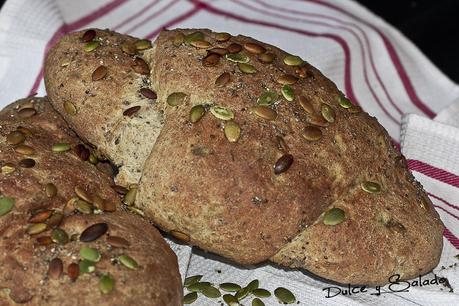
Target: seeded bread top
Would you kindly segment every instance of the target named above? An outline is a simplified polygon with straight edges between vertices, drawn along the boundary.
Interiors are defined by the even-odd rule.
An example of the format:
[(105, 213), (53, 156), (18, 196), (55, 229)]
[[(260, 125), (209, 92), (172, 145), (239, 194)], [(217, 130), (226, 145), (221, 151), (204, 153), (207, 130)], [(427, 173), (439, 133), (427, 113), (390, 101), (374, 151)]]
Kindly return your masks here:
[(93, 305), (113, 304), (160, 305), (181, 305), (181, 284), (176, 258), (157, 230), (145, 221), (126, 212), (112, 212), (120, 208), (120, 198), (111, 187), (113, 183), (110, 177), (98, 170), (95, 166), (80, 158), (88, 155), (83, 149), (75, 150), (76, 146), (83, 145), (45, 98), (33, 98), (20, 101), (9, 106), (0, 113), (0, 237), (0, 299), (3, 305)]

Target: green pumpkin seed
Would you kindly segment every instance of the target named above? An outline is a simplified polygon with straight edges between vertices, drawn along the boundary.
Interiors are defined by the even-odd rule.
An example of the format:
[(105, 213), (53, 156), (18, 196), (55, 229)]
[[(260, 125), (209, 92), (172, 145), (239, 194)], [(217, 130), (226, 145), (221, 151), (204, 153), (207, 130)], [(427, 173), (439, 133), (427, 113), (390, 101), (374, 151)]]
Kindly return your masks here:
[(70, 144), (66, 143), (57, 143), (52, 146), (52, 151), (56, 153), (62, 152), (66, 152), (70, 150)]
[(293, 88), (288, 85), (284, 85), (281, 90), (282, 94), (286, 100), (290, 102), (294, 100), (294, 96), (295, 97)]
[(249, 291), (247, 288), (248, 287), (245, 287), (241, 289), (235, 294), (235, 296), (239, 301), (243, 299), (248, 296), (250, 292)]
[(52, 183), (47, 183), (45, 186), (45, 192), (48, 198), (53, 198), (57, 193), (57, 187)]
[(322, 131), (317, 127), (311, 126), (309, 126), (304, 129), (302, 134), (303, 138), (309, 141), (316, 141), (321, 139), (322, 137)]
[(221, 295), (220, 291), (216, 288), (212, 286), (207, 286), (207, 287), (203, 289), (201, 293), (207, 297), (210, 298), (217, 298), (221, 296)]
[(173, 37), (172, 41), (174, 46), (178, 47), (179, 46), (183, 43), (185, 39), (185, 35), (182, 33), (178, 33)]
[(0, 217), (5, 215), (11, 211), (15, 205), (15, 199), (10, 197), (2, 197), (4, 196), (0, 197)]
[(266, 298), (271, 296), (271, 294), (268, 290), (260, 288), (258, 288), (250, 292), (255, 296), (261, 298)]
[(61, 245), (65, 245), (69, 241), (69, 237), (68, 235), (63, 229), (59, 228), (55, 228), (51, 233), (51, 238), (53, 242)]
[(43, 232), (47, 229), (47, 225), (44, 223), (37, 223), (30, 225), (27, 229), (27, 233), (30, 235), (35, 235)]
[(333, 123), (335, 120), (335, 113), (333, 109), (328, 105), (326, 104), (322, 104), (321, 111), (322, 117), (328, 122)]
[(210, 112), (217, 118), (223, 120), (230, 120), (234, 119), (234, 115), (233, 111), (227, 108), (219, 106), (213, 106), (210, 108)]
[(123, 265), (132, 270), (136, 270), (138, 267), (138, 263), (131, 257), (127, 255), (122, 255), (118, 257), (118, 259)]
[(251, 108), (251, 111), (256, 115), (264, 119), (271, 121), (275, 120), (277, 117), (277, 112), (267, 106), (259, 105)]
[(241, 72), (248, 74), (252, 74), (257, 72), (256, 68), (252, 65), (245, 63), (238, 63), (238, 66)]
[(229, 306), (238, 306), (240, 305), (238, 299), (234, 296), (230, 294), (226, 294), (222, 296), (225, 303)]
[(238, 124), (233, 121), (228, 121), (225, 125), (224, 129), (224, 133), (229, 142), (237, 142), (240, 137), (241, 133), (241, 129)]
[(100, 44), (99, 41), (90, 41), (92, 42), (88, 42), (84, 47), (84, 51), (89, 52), (93, 51), (94, 50), (99, 47)]
[(184, 282), (184, 286), (187, 287), (198, 282), (202, 279), (203, 275), (194, 275), (196, 276), (191, 276), (186, 278)]
[(92, 153), (91, 152), (88, 158), (88, 160), (91, 164), (95, 165), (99, 164), (97, 163), (99, 162), (97, 157)]
[(205, 37), (203, 33), (198, 31), (191, 33), (185, 36), (184, 39), (185, 43), (187, 44), (191, 44), (191, 42), (199, 40), (204, 40)]
[(134, 45), (137, 50), (143, 50), (148, 49), (152, 47), (152, 44), (150, 40), (145, 39), (141, 39), (141, 40), (136, 41)]
[(79, 199), (78, 199), (74, 205), (75, 205), (76, 210), (83, 214), (92, 214), (93, 212), (94, 207), (89, 203), (83, 200)]
[(289, 290), (285, 288), (281, 287), (278, 288), (274, 290), (274, 295), (278, 298), (280, 302), (286, 304), (290, 304), (295, 303), (296, 299), (292, 292)]
[(255, 279), (256, 280), (252, 280), (246, 287), (250, 294), (253, 290), (254, 290), (258, 288), (259, 286), (259, 280)]
[(97, 262), (101, 259), (101, 255), (97, 249), (85, 246), (80, 249), (80, 258), (88, 260), (92, 262)]
[(61, 212), (57, 211), (56, 211), (47, 219), (47, 223), (48, 227), (53, 228), (54, 228), (60, 225), (64, 217), (64, 216)]
[(172, 106), (176, 106), (180, 105), (184, 103), (187, 97), (187, 96), (185, 93), (181, 92), (174, 92), (167, 97), (167, 101), (168, 105)]
[(338, 99), (339, 105), (344, 108), (347, 109), (351, 108), (353, 105), (351, 101), (347, 98), (343, 96), (340, 96)]
[(210, 282), (197, 282), (193, 284), (192, 284), (187, 287), (188, 290), (192, 292), (201, 292), (206, 288), (212, 285), (211, 284)]
[(192, 107), (190, 111), (189, 119), (191, 123), (195, 123), (199, 121), (205, 114), (206, 111), (204, 106), (202, 105), (196, 105)]
[(190, 293), (189, 293), (184, 296), (183, 303), (186, 304), (191, 304), (197, 300), (198, 296), (196, 292), (192, 292)]
[(100, 279), (99, 284), (99, 288), (102, 294), (108, 294), (112, 292), (114, 288), (115, 282), (113, 277), (109, 274), (104, 274)]
[(138, 187), (134, 186), (132, 186), (126, 194), (123, 199), (123, 203), (126, 205), (130, 206), (134, 205), (138, 189)]
[(25, 134), (21, 132), (16, 130), (9, 133), (6, 138), (8, 144), (15, 145), (17, 145), (25, 141)]
[(275, 103), (278, 99), (278, 94), (275, 92), (269, 90), (265, 92), (257, 99), (257, 104), (260, 105), (270, 106), (271, 105)]
[(323, 223), (326, 225), (336, 225), (344, 221), (345, 217), (345, 213), (342, 209), (338, 208), (332, 208), (326, 212), (324, 216)]
[(240, 290), (241, 288), (241, 286), (237, 284), (233, 283), (223, 283), (219, 285), (220, 289), (221, 289), (228, 292), (236, 292)]
[(205, 40), (197, 40), (193, 41), (189, 44), (192, 45), (194, 47), (201, 49), (206, 49), (211, 47), (211, 43)]
[(67, 114), (72, 115), (72, 116), (77, 114), (77, 110), (75, 105), (73, 103), (66, 101), (64, 103), (64, 108)]
[(263, 302), (258, 298), (256, 298), (252, 300), (252, 306), (265, 306), (264, 302)]
[(80, 274), (89, 273), (91, 273), (95, 271), (95, 266), (94, 262), (85, 259), (79, 261), (79, 268)]
[(227, 60), (238, 63), (248, 63), (250, 60), (250, 58), (246, 55), (243, 53), (229, 53), (231, 54), (226, 54), (225, 57)]
[(1, 167), (1, 173), (4, 174), (9, 174), (15, 171), (16, 169), (13, 164), (8, 163)]
[(128, 206), (127, 208), (130, 212), (138, 215), (143, 217), (144, 215), (145, 217), (145, 213), (140, 209), (136, 207), (132, 206)]
[(286, 65), (291, 66), (299, 66), (303, 64), (303, 60), (298, 56), (292, 55), (287, 55), (283, 60)]
[(379, 183), (371, 181), (366, 181), (361, 183), (361, 188), (365, 191), (369, 193), (377, 193), (381, 191), (381, 187), (379, 184)]

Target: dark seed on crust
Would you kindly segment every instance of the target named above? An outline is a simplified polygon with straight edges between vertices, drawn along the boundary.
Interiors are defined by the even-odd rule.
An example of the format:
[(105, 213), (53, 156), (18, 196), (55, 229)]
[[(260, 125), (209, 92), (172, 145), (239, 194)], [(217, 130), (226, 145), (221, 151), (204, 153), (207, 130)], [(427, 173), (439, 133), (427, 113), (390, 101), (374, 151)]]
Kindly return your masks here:
[(108, 71), (107, 67), (106, 67), (102, 65), (97, 68), (96, 68), (92, 74), (92, 79), (93, 81), (97, 81), (102, 79), (107, 75)]
[(293, 156), (290, 154), (285, 154), (277, 160), (274, 166), (274, 173), (277, 175), (282, 173), (288, 170), (289, 169), (293, 162)]
[(30, 168), (34, 167), (36, 163), (35, 160), (27, 158), (25, 159), (23, 159), (19, 161), (18, 165), (23, 168)]
[(140, 110), (141, 106), (135, 106), (130, 108), (129, 108), (124, 111), (123, 114), (125, 116), (130, 117), (137, 113)]
[(217, 47), (215, 48), (210, 49), (209, 48), (208, 53), (215, 53), (221, 55), (219, 56), (223, 56), (227, 54), (228, 52), (229, 51), (225, 48), (221, 48)]
[(59, 279), (62, 274), (63, 270), (63, 264), (62, 260), (58, 258), (54, 258), (50, 263), (49, 265), (47, 274), (50, 279)]
[(75, 146), (74, 149), (75, 154), (83, 161), (87, 161), (89, 157), (90, 153), (90, 152), (83, 144), (79, 144)]
[(87, 30), (83, 35), (81, 39), (83, 43), (84, 42), (87, 43), (91, 41), (95, 38), (96, 34), (96, 32), (94, 30), (90, 29), (91, 30)]
[(156, 98), (157, 100), (157, 94), (155, 92), (148, 88), (141, 88), (140, 91), (141, 94), (145, 97), (149, 99), (155, 100)]
[(134, 71), (140, 74), (145, 75), (149, 75), (150, 73), (150, 69), (148, 65), (142, 58), (138, 57), (136, 59), (135, 57), (135, 62), (133, 66), (132, 67)]
[(19, 117), (25, 119), (25, 118), (29, 118), (35, 115), (36, 115), (37, 111), (33, 108), (28, 107), (24, 108), (23, 108), (20, 110), (18, 112)]
[(71, 281), (75, 281), (78, 277), (80, 273), (79, 265), (75, 263), (71, 263), (68, 267), (67, 270), (67, 274), (69, 277)]
[(226, 49), (228, 50), (228, 52), (233, 54), (236, 53), (240, 52), (242, 50), (242, 46), (241, 45), (236, 43), (234, 43), (230, 44)]
[(230, 74), (227, 72), (223, 72), (215, 81), (215, 85), (219, 86), (217, 87), (222, 87), (226, 85), (230, 80)]
[(249, 42), (244, 44), (244, 49), (251, 53), (256, 54), (266, 53), (266, 49), (261, 45), (255, 43), (251, 43)]
[(220, 59), (220, 55), (216, 53), (209, 53), (208, 55), (204, 57), (202, 61), (202, 65), (205, 67), (210, 67), (215, 66), (219, 63)]
[(111, 245), (112, 247), (125, 248), (129, 247), (130, 245), (130, 243), (125, 239), (121, 237), (115, 236), (109, 236), (107, 239), (107, 243)]
[(108, 227), (107, 223), (98, 223), (90, 226), (84, 230), (80, 236), (80, 241), (85, 242), (90, 242), (96, 240), (103, 235), (108, 231)]
[(44, 222), (52, 215), (53, 211), (54, 210), (43, 210), (45, 211), (41, 211), (35, 214), (31, 217), (29, 218), (28, 222), (31, 223), (42, 223)]

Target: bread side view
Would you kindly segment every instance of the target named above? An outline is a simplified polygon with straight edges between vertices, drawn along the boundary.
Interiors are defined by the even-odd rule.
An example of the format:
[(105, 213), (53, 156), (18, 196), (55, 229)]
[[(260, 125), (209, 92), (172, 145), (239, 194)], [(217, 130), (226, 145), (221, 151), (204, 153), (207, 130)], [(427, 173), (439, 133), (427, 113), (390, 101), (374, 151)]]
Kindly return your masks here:
[[(162, 31), (152, 48), (142, 49), (140, 54), (150, 68), (151, 88), (157, 96), (155, 112), (163, 114), (160, 132), (143, 138), (155, 142), (144, 145), (153, 148), (144, 166), (135, 205), (160, 228), (189, 243), (242, 264), (254, 264), (269, 260), (286, 267), (302, 268), (335, 282), (370, 285), (387, 283), (391, 275), (398, 274), (407, 279), (430, 271), (438, 262), (442, 246), (443, 225), (425, 193), (408, 171), (403, 158), (393, 147), (386, 131), (377, 121), (347, 99), (334, 84), (301, 58), (250, 38), (197, 29)], [(81, 62), (88, 55), (83, 51), (86, 45), (81, 40), (88, 31), (67, 35), (51, 52), (46, 64), (60, 67), (68, 49), (77, 50), (72, 61)], [(83, 75), (76, 70), (84, 68), (70, 64), (68, 69), (57, 68), (46, 75), (48, 93), (53, 103), (59, 108), (69, 97), (53, 84), (74, 75)], [(78, 86), (66, 81), (61, 87), (70, 92), (77, 88), (72, 98), (77, 105), (87, 99)], [(106, 92), (116, 92), (117, 82), (107, 82), (105, 90), (93, 91), (102, 99), (121, 100), (119, 95), (108, 96)], [(108, 61), (106, 50), (113, 48), (124, 49), (121, 44), (99, 45), (92, 56)], [(117, 37), (122, 41), (132, 39), (110, 32), (97, 30), (95, 37)], [(124, 70), (124, 66), (115, 62), (110, 71)], [(124, 53), (134, 61), (136, 56)]]
[(112, 187), (113, 180), (87, 161), (83, 161), (89, 154), (89, 149), (84, 146), (45, 98), (29, 98), (11, 104), (0, 113), (0, 234), (0, 305), (7, 305), (155, 305), (181, 305), (182, 294), (181, 281), (175, 255), (155, 228), (139, 217), (127, 212), (120, 211), (120, 198)]

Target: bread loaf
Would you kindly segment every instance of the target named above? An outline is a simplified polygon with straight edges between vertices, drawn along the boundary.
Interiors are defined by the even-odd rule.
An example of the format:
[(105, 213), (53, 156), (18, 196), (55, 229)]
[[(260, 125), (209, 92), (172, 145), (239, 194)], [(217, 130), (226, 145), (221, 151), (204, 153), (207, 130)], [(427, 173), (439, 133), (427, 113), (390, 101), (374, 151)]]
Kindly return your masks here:
[[(150, 67), (151, 88), (158, 94), (154, 112), (163, 114), (163, 122), (156, 124), (161, 133), (143, 134), (142, 152), (152, 150), (143, 168), (136, 204), (155, 224), (179, 238), (210, 252), (214, 252), (241, 264), (254, 264), (270, 260), (283, 266), (306, 269), (320, 276), (337, 282), (357, 284), (385, 284), (393, 273), (407, 279), (430, 271), (438, 262), (442, 247), (443, 226), (429, 199), (407, 169), (404, 159), (392, 145), (388, 134), (378, 122), (346, 98), (334, 84), (308, 63), (275, 47), (250, 38), (203, 30), (183, 30), (163, 31), (152, 47), (130, 57), (132, 62), (140, 55)], [(83, 107), (87, 98), (79, 84), (86, 84), (87, 89), (95, 86), (89, 78), (91, 68), (73, 64), (88, 60), (81, 39), (87, 31), (69, 35), (51, 51), (46, 65), (56, 67), (46, 74), (48, 95), (59, 110), (70, 97), (78, 107)], [(119, 83), (106, 81), (106, 87), (92, 93), (116, 108), (108, 112), (121, 112), (120, 95), (108, 93), (118, 93)], [(121, 44), (99, 45), (92, 56), (108, 62), (107, 50), (122, 49)], [(96, 40), (109, 41), (115, 37), (123, 41), (132, 39), (110, 32), (96, 30)], [(60, 68), (67, 50), (75, 50), (71, 63), (65, 68)], [(113, 61), (109, 71), (124, 71), (125, 65)], [(78, 130), (77, 116), (67, 118), (85, 138), (85, 129)], [(100, 111), (83, 120), (99, 120)], [(54, 85), (67, 79), (60, 88)]]
[(180, 276), (175, 255), (155, 228), (139, 217), (127, 212), (120, 211), (120, 199), (112, 187), (113, 180), (90, 163), (80, 158), (89, 155), (83, 149), (73, 150), (82, 144), (57, 112), (53, 110), (49, 102), (41, 97), (18, 101), (0, 112), (0, 234), (0, 305), (138, 305), (181, 305), (182, 292)]

